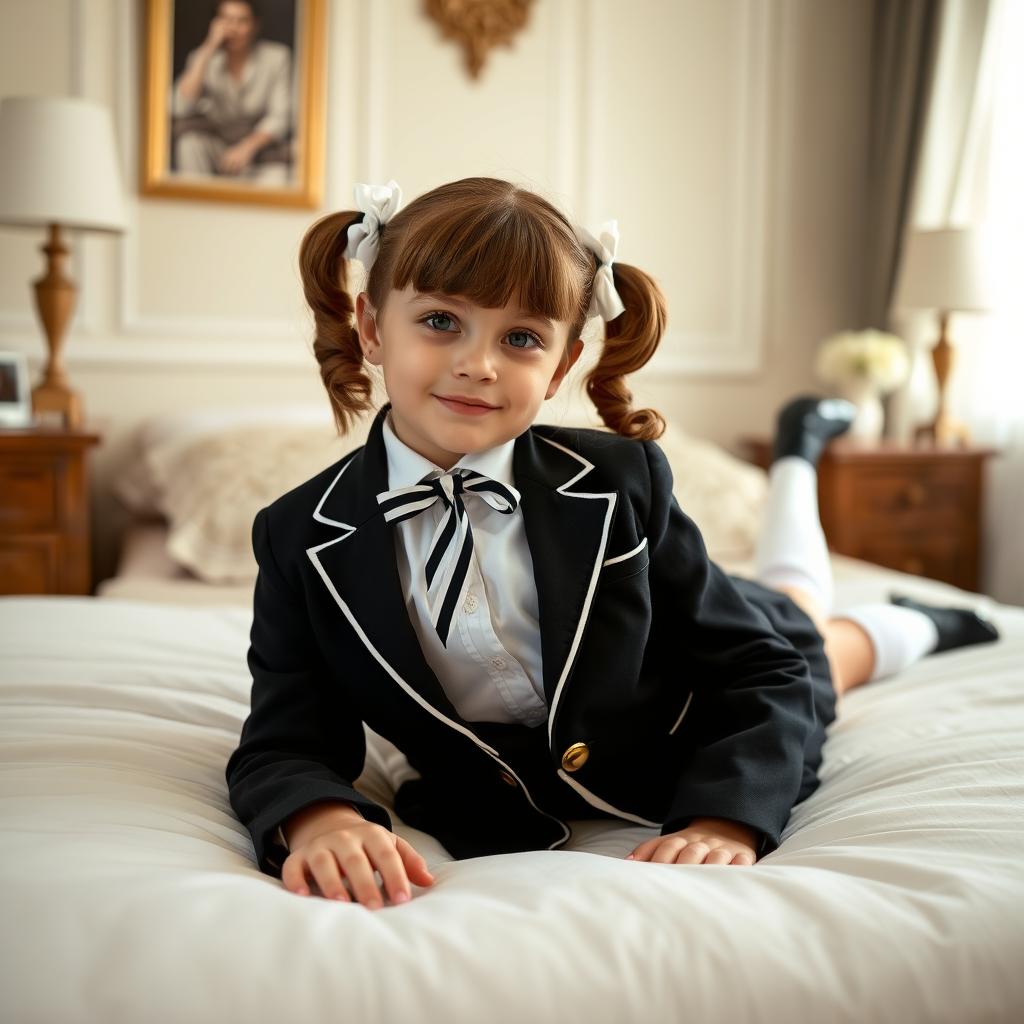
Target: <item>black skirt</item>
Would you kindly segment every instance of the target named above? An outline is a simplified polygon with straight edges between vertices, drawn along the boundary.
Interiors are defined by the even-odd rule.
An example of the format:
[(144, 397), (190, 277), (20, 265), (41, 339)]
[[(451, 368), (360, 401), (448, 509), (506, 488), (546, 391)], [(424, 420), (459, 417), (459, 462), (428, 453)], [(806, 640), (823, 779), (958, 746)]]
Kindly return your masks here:
[(804, 752), (804, 775), (797, 803), (809, 796), (819, 784), (817, 773), (822, 760), (822, 750), (826, 737), (826, 729), (836, 718), (836, 696), (830, 666), (824, 648), (824, 640), (811, 619), (788, 595), (755, 581), (743, 577), (729, 576), (731, 581), (750, 604), (762, 612), (773, 629), (790, 641), (809, 663), (812, 684), (816, 723), (806, 742)]

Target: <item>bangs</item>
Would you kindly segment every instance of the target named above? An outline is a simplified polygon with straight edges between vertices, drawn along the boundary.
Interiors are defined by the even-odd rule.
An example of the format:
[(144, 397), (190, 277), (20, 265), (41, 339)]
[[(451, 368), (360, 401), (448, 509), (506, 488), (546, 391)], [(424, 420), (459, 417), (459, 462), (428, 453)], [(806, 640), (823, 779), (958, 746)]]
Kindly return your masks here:
[(471, 203), (458, 210), (433, 210), (430, 215), (409, 226), (394, 268), (392, 286), (403, 290), (410, 282), (418, 292), (437, 292), (464, 297), (478, 306), (494, 308), (516, 304), (525, 313), (536, 314), (575, 325), (585, 319), (585, 286), (594, 271), (584, 262), (585, 256), (565, 226), (517, 201), (496, 202), (492, 199), (475, 207)]

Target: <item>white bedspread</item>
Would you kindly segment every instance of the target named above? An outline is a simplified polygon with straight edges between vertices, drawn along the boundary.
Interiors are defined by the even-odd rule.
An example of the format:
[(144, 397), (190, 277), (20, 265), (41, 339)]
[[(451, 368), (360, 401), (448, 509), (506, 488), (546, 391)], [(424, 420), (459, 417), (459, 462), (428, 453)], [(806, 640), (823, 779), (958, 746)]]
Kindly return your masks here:
[[(848, 693), (825, 746), (821, 788), (795, 809), (779, 849), (752, 867), (629, 863), (622, 856), (655, 830), (593, 821), (575, 829), (570, 849), (452, 861), (433, 838), (398, 824), (439, 878), (432, 890), (414, 888), (412, 903), (378, 909), (291, 894), (254, 867), (250, 839), (229, 808), (223, 769), (248, 709), (247, 608), (197, 608), (113, 599), (0, 597), (0, 881), (2, 888), (0, 1019), (16, 1024), (204, 1022), (472, 1022), (476, 1024), (738, 1022), (1008, 1022), (1024, 1017), (1024, 610), (985, 605), (1005, 634), (1002, 642), (929, 657), (899, 677)], [(367, 767), (357, 786), (387, 805), (405, 761), (393, 746), (371, 733)], [(881, 571), (839, 585), (838, 598), (881, 596), (886, 583), (909, 578)], [(961, 595), (945, 586), (915, 580), (907, 592), (946, 602)]]

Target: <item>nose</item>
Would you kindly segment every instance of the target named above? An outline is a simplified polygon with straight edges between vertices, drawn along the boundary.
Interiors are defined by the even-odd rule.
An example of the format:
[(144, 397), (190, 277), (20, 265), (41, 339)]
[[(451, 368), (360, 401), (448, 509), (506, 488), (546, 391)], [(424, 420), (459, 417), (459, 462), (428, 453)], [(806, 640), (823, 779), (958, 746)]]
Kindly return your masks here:
[(458, 378), (485, 381), (497, 379), (491, 347), (486, 337), (465, 338), (463, 343), (455, 347), (453, 371)]

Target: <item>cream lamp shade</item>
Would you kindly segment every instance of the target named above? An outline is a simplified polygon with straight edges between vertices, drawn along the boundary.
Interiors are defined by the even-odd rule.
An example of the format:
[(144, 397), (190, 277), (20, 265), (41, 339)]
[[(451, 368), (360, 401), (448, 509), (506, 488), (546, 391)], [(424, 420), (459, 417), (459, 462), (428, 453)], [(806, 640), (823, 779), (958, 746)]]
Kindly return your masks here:
[(985, 227), (947, 228), (911, 231), (904, 257), (899, 287), (894, 305), (899, 309), (932, 309), (950, 311), (988, 311), (992, 306), (994, 279), (991, 266), (991, 236)]
[(984, 312), (992, 308), (996, 284), (993, 259), (993, 235), (987, 225), (913, 230), (909, 235), (902, 263), (899, 283), (893, 304), (896, 309), (938, 310), (940, 321), (939, 339), (931, 351), (938, 388), (938, 409), (934, 420), (918, 428), (915, 438), (941, 445), (953, 442), (965, 443), (969, 440), (966, 426), (952, 419), (947, 411), (947, 385), (956, 354), (947, 331), (951, 312)]
[(119, 232), (127, 227), (122, 186), (110, 114), (105, 107), (84, 99), (64, 97), (8, 97), (0, 101), (0, 223), (9, 225), (44, 226), (58, 222), (62, 227)]
[(61, 236), (61, 228), (121, 233), (127, 225), (121, 176), (109, 110), (91, 101), (73, 97), (5, 97), (0, 102), (0, 225), (48, 228), (49, 242), (40, 248), (48, 255), (48, 273), (34, 282), (37, 308), (46, 333), (49, 355), (42, 382), (33, 389), (32, 402), (35, 414), (58, 414), (66, 426), (78, 427), (81, 420), (80, 397), (69, 388), (61, 354), (64, 331), (73, 309), (77, 288), (62, 272), (68, 253)]

